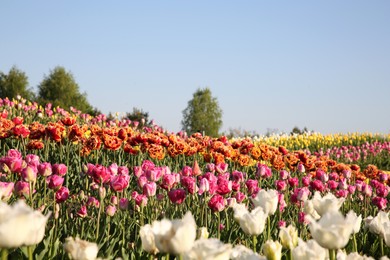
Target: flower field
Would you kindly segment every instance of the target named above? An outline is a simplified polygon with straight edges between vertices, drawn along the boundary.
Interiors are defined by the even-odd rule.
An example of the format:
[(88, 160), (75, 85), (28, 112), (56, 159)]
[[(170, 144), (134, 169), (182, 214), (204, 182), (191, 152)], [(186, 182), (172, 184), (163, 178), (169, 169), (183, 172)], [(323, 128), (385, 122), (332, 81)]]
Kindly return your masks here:
[(390, 135), (365, 133), (326, 135), (315, 133), (300, 135), (229, 139), (224, 136), (213, 138), (199, 134), (171, 133), (156, 125), (145, 127), (141, 122), (119, 119), (109, 120), (103, 115), (93, 117), (73, 109), (69, 111), (60, 108), (44, 107), (22, 100), (0, 99), (0, 247), (2, 259), (253, 259), (387, 259), (390, 254), (389, 186), (390, 168)]

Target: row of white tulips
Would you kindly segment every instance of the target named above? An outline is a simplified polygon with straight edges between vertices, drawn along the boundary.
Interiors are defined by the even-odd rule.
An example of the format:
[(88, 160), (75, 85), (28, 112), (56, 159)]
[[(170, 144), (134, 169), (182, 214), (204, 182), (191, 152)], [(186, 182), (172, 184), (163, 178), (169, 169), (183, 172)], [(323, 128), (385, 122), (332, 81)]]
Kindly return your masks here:
[[(337, 250), (337, 259), (374, 259), (354, 253), (347, 255), (342, 249), (348, 244), (351, 236), (361, 229), (362, 217), (351, 211), (345, 216), (339, 211), (344, 199), (335, 197), (331, 192), (322, 197), (317, 192), (311, 200), (306, 200), (304, 209), (313, 240), (304, 241), (299, 238), (296, 228), (292, 225), (280, 228), (278, 241), (267, 240), (262, 246), (261, 255), (242, 245), (236, 245), (226, 244), (215, 238), (209, 238), (206, 228), (198, 228), (191, 212), (187, 212), (182, 219), (176, 219), (172, 220), (164, 219), (142, 226), (139, 233), (142, 243), (143, 250), (153, 255), (159, 253), (180, 256), (186, 259), (281, 259), (283, 247), (291, 252), (291, 259), (335, 259)], [(21, 200), (12, 205), (0, 201), (0, 247), (3, 253), (8, 249), (35, 245), (41, 242), (45, 234), (45, 227), (50, 213), (45, 216), (38, 210), (33, 210)], [(234, 218), (239, 224), (245, 234), (255, 237), (263, 233), (269, 216), (276, 212), (278, 201), (277, 192), (273, 190), (261, 190), (252, 201), (254, 208), (250, 211), (245, 204), (233, 204)], [(69, 255), (71, 259), (96, 259), (98, 252), (98, 246), (93, 243), (70, 237), (64, 243), (64, 249)], [(388, 213), (381, 211), (374, 217), (370, 216), (364, 219), (364, 228), (377, 235), (390, 247), (390, 222)], [(386, 255), (381, 260), (389, 259)]]

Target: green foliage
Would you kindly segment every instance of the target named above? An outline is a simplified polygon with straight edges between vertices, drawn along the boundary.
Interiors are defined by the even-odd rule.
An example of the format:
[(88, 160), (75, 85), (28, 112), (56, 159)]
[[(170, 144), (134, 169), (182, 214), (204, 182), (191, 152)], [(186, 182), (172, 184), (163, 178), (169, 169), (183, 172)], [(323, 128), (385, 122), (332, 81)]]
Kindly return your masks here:
[[(149, 113), (135, 107), (134, 107), (132, 112), (131, 113), (129, 112), (126, 113), (125, 118), (127, 118), (132, 121), (137, 121), (141, 124), (139, 126), (141, 127), (147, 125), (145, 126), (149, 126), (151, 123), (149, 119)], [(144, 124), (141, 123), (144, 121)]]
[(83, 112), (88, 113), (93, 113), (94, 111), (93, 107), (89, 104), (87, 100), (86, 93), (80, 93), (79, 87), (71, 73), (66, 71), (64, 67), (57, 66), (51, 71), (49, 75), (45, 77), (38, 87), (39, 92), (38, 97), (39, 102), (44, 104), (51, 103), (55, 106), (59, 106), (65, 109), (69, 109), (70, 106), (74, 107)]
[(187, 109), (183, 110), (183, 115), (182, 126), (185, 131), (190, 134), (197, 132), (204, 132), (204, 134), (214, 137), (218, 136), (220, 129), (222, 125), (222, 111), (219, 106), (216, 98), (211, 96), (213, 95), (208, 87), (204, 89), (198, 89), (193, 95), (193, 97), (188, 103)]
[(19, 95), (24, 98), (30, 100), (34, 99), (34, 94), (32, 90), (28, 86), (28, 78), (24, 72), (20, 70), (14, 65), (7, 74), (0, 72), (0, 98), (8, 97), (10, 99), (15, 98)]
[(301, 131), (301, 129), (298, 128), (300, 127), (295, 126), (290, 133), (291, 135), (296, 134), (301, 135), (299, 134), (303, 134), (309, 132), (307, 128), (308, 127), (304, 127)]

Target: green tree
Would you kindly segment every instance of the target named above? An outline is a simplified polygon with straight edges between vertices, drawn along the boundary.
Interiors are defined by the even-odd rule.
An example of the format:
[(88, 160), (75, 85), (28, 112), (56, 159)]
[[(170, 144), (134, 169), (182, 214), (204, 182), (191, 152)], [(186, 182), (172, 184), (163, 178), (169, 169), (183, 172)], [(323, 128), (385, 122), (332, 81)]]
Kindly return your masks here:
[[(141, 109), (134, 107), (132, 112), (127, 112), (125, 117), (128, 119), (130, 119), (132, 121), (137, 121), (140, 123), (138, 127), (149, 126), (151, 125), (151, 121), (149, 119), (149, 113), (147, 112), (145, 112)], [(143, 124), (141, 123), (144, 122)]]
[(219, 106), (217, 99), (213, 97), (211, 92), (209, 88), (199, 89), (193, 94), (193, 98), (189, 101), (187, 107), (183, 112), (183, 119), (181, 122), (183, 129), (189, 134), (197, 132), (204, 132), (205, 135), (208, 135), (213, 137), (217, 137), (222, 126), (222, 111)]
[(308, 132), (307, 126), (306, 128), (305, 126), (302, 130), (300, 129), (298, 128), (300, 127), (295, 126), (290, 133), (290, 135), (297, 134), (303, 134)]
[(24, 98), (28, 100), (34, 100), (34, 93), (28, 86), (28, 78), (24, 72), (20, 70), (14, 65), (7, 74), (0, 72), (0, 97), (3, 98), (7, 97), (10, 99), (15, 98), (19, 95)]
[(51, 71), (49, 75), (45, 77), (38, 87), (38, 101), (42, 104), (51, 103), (55, 106), (59, 106), (65, 109), (69, 109), (71, 105), (72, 106), (85, 113), (93, 113), (94, 109), (87, 100), (86, 93), (80, 93), (79, 87), (71, 73), (66, 71), (64, 67), (57, 66)]

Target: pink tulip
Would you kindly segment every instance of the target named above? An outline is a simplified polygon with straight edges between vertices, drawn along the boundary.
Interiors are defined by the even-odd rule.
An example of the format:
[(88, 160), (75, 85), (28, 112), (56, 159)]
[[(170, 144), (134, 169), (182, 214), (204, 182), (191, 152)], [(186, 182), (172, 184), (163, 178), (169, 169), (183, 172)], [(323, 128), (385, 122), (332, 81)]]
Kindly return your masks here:
[(188, 166), (184, 166), (181, 172), (181, 175), (184, 176), (192, 176), (192, 168)]
[(81, 208), (77, 211), (77, 215), (82, 218), (86, 217), (88, 215), (86, 206), (85, 205), (81, 206)]
[(28, 165), (37, 168), (40, 163), (39, 162), (39, 156), (38, 156), (34, 154), (28, 154), (27, 156), (26, 154), (25, 160)]
[(99, 208), (100, 204), (99, 200), (94, 197), (90, 196), (89, 198), (88, 196), (87, 206), (92, 206), (96, 208)]
[(144, 160), (142, 164), (142, 166), (141, 166), (143, 171), (151, 170), (155, 168), (155, 164), (152, 162), (148, 160)]
[(259, 178), (268, 178), (272, 176), (272, 172), (270, 168), (267, 165), (259, 163), (257, 165), (256, 177)]
[(69, 189), (67, 187), (63, 186), (55, 193), (55, 198), (57, 203), (61, 203), (67, 200), (69, 196)]
[(246, 200), (246, 196), (245, 194), (241, 192), (237, 192), (234, 196), (236, 199), (237, 203), (241, 203), (245, 198)]
[(201, 195), (205, 192), (209, 191), (210, 187), (208, 180), (205, 178), (201, 178), (199, 186), (198, 194)]
[(107, 215), (112, 217), (113, 216), (115, 215), (116, 211), (116, 207), (112, 205), (108, 205), (106, 208), (106, 213)]
[(276, 188), (278, 191), (282, 191), (286, 190), (287, 185), (285, 181), (283, 180), (276, 180), (275, 183)]
[(138, 186), (141, 188), (143, 188), (143, 187), (148, 181), (147, 176), (146, 178), (146, 174), (145, 176), (144, 174), (140, 176), (137, 181), (138, 182)]
[(51, 175), (46, 178), (46, 182), (47, 182), (49, 188), (55, 190), (57, 190), (61, 188), (64, 181), (64, 178), (58, 175)]
[(183, 203), (186, 197), (186, 191), (183, 189), (175, 189), (168, 192), (168, 197), (172, 203), (179, 205)]
[(124, 211), (128, 209), (129, 204), (129, 200), (126, 198), (121, 198), (119, 201), (119, 209)]
[(213, 195), (208, 203), (208, 206), (215, 212), (219, 212), (223, 210), (224, 210), (226, 204), (225, 200), (222, 195), (216, 194), (214, 195)]
[(310, 184), (311, 178), (309, 176), (306, 176), (302, 177), (302, 184), (304, 187), (308, 187)]
[(297, 171), (300, 173), (304, 173), (305, 172), (305, 168), (303, 164), (302, 163), (298, 163), (297, 167)]
[(0, 182), (0, 188), (1, 192), (0, 197), (0, 201), (7, 201), (11, 198), (13, 190), (14, 190), (14, 186), (15, 186), (13, 182)]
[(143, 173), (142, 167), (138, 166), (134, 166), (133, 168), (133, 172), (136, 177), (139, 178)]
[(241, 189), (241, 185), (240, 182), (233, 181), (232, 184), (232, 190), (235, 191), (239, 191)]
[(315, 181), (311, 181), (310, 186), (312, 189), (318, 191), (323, 192), (325, 190), (325, 186), (323, 182), (319, 180), (313, 180)]
[(116, 174), (121, 175), (127, 175), (128, 177), (129, 173), (129, 169), (125, 166), (119, 166), (118, 169), (118, 173)]
[(157, 186), (155, 182), (147, 182), (143, 187), (143, 194), (147, 196), (147, 197), (151, 197), (156, 195), (156, 190)]
[(35, 182), (37, 178), (37, 173), (38, 171), (36, 167), (27, 165), (28, 166), (22, 169), (21, 175), (24, 180), (28, 182)]
[(234, 170), (232, 173), (232, 177), (234, 181), (239, 183), (244, 181), (244, 173), (240, 172), (241, 171)]
[(221, 174), (227, 172), (228, 166), (228, 164), (224, 163), (219, 163), (215, 165), (215, 169), (217, 173)]
[(279, 177), (281, 180), (285, 180), (289, 178), (290, 177), (290, 173), (289, 172), (285, 170), (281, 170), (279, 173)]
[(101, 165), (95, 165), (92, 172), (92, 176), (95, 182), (99, 184), (103, 183), (107, 183), (110, 181), (111, 177), (110, 171), (107, 170), (107, 168)]
[(14, 192), (17, 196), (22, 197), (22, 196), (27, 197), (29, 196), (30, 192), (29, 183), (27, 182), (21, 181), (17, 181), (14, 187)]
[(333, 180), (329, 180), (327, 184), (328, 188), (331, 190), (336, 190), (339, 184), (339, 183)]
[(329, 179), (329, 177), (327, 173), (321, 169), (318, 169), (316, 172), (316, 179), (322, 181), (324, 183), (328, 181)]
[(164, 189), (169, 191), (170, 190), (174, 187), (176, 183), (176, 179), (175, 175), (171, 174), (166, 174), (162, 176), (162, 180), (161, 187)]
[(37, 168), (38, 168), (38, 174), (45, 177), (50, 176), (52, 173), (52, 168), (51, 164), (47, 162), (42, 162), (44, 163), (39, 164)]
[(297, 177), (293, 177), (288, 179), (288, 184), (289, 182), (290, 187), (297, 187), (299, 183), (299, 181)]
[(67, 167), (66, 165), (61, 163), (62, 164), (54, 164), (52, 165), (52, 169), (53, 173), (60, 176), (64, 176), (65, 175), (67, 171)]
[(225, 178), (220, 175), (219, 177), (218, 175), (217, 186), (218, 184), (217, 193), (221, 195), (225, 195), (231, 192), (232, 190), (232, 181), (229, 180)]
[(196, 179), (193, 177), (189, 177), (183, 176), (181, 180), (181, 184), (187, 189), (188, 193), (193, 194), (198, 191), (198, 188), (196, 184)]
[(116, 205), (118, 204), (118, 200), (117, 196), (111, 196), (110, 201), (111, 204)]
[(208, 172), (214, 173), (215, 171), (215, 164), (211, 163), (207, 163), (209, 164), (206, 164), (206, 168)]
[(146, 195), (140, 194), (134, 198), (135, 201), (137, 206), (142, 207), (146, 206), (148, 202), (148, 199)]
[(258, 181), (257, 180), (249, 179), (245, 182), (248, 192), (249, 197), (250, 196), (257, 193), (259, 189), (258, 185)]
[(118, 165), (116, 163), (112, 163), (111, 165), (107, 167), (107, 169), (110, 173), (110, 175), (117, 175), (118, 173)]
[(112, 177), (110, 182), (110, 186), (113, 191), (120, 192), (127, 188), (129, 184), (129, 176), (127, 175), (117, 175)]
[(372, 203), (376, 206), (377, 206), (379, 210), (384, 210), (387, 206), (387, 199), (382, 197), (377, 197), (379, 196), (372, 198)]

